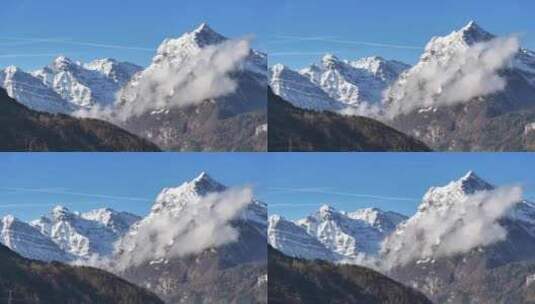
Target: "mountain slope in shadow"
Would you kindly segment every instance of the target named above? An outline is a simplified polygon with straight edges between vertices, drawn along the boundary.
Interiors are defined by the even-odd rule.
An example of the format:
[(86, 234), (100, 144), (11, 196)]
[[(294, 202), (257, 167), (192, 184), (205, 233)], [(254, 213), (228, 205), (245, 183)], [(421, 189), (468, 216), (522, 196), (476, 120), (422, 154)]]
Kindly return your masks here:
[(8, 96), (5, 90), (0, 89), (0, 130), (0, 151), (104, 151), (149, 151), (153, 152), (160, 151), (157, 146), (146, 140), (138, 137), (114, 125), (104, 121), (93, 119), (82, 119), (60, 114), (52, 114), (31, 110)]
[(268, 151), (278, 152), (291, 151), (311, 152), (316, 151), (334, 152), (353, 151), (394, 151), (423, 152), (431, 150), (425, 144), (371, 118), (355, 116), (345, 116), (335, 113), (325, 111), (321, 112), (297, 108), (273, 93), (270, 89), (268, 95)]
[(392, 303), (401, 304), (429, 304), (433, 303), (422, 294), (395, 281), (377, 272), (363, 267), (350, 265), (337, 265), (317, 260), (310, 261), (293, 258), (284, 255), (271, 247), (269, 247), (268, 268), (269, 273), (268, 298), (268, 303), (281, 304), (285, 303), (304, 304), (327, 303), (331, 304), (354, 303), (362, 303), (373, 304), (377, 303), (386, 304)]
[(111, 304), (140, 304), (144, 303), (151, 304), (164, 304), (160, 299), (148, 291), (102, 270), (86, 267), (75, 267), (55, 262), (47, 263), (35, 261), (24, 258), (0, 244), (0, 303), (8, 303), (10, 298), (12, 303), (71, 303), (88, 304), (92, 303)]

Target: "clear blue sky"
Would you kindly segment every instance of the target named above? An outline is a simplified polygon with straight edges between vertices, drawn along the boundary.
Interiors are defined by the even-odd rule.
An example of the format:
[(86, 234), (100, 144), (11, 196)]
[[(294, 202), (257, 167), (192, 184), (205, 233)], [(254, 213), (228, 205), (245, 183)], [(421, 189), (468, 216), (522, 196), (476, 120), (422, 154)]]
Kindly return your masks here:
[[(469, 1), (447, 0), (442, 1), (416, 0), (408, 1), (366, 0), (247, 0), (196, 0), (109, 1), (56, 0), (52, 1), (32, 0), (3, 0), (0, 15), (0, 66), (14, 64), (29, 70), (47, 64), (56, 54), (63, 54), (85, 61), (98, 57), (111, 57), (146, 65), (152, 56), (153, 51), (165, 37), (175, 37), (205, 21), (227, 36), (236, 37), (252, 33), (256, 36), (254, 47), (271, 53), (270, 64), (281, 62), (296, 68), (305, 66), (319, 59), (322, 53), (330, 52), (344, 58), (355, 58), (371, 55), (378, 55), (411, 63), (415, 62), (421, 53), (421, 49), (432, 36), (446, 34), (462, 26), (472, 19), (490, 31), (499, 35), (520, 33), (524, 47), (535, 49), (535, 2), (531, 0), (475, 0)], [(148, 50), (120, 49), (76, 45), (71, 42), (85, 42), (143, 48)], [(410, 46), (406, 49), (372, 46), (363, 44), (332, 42), (334, 40), (365, 42)], [(2, 38), (47, 39), (65, 40), (70, 42), (48, 42), (32, 43), (10, 40)], [(286, 36), (326, 38), (330, 41), (290, 39)]]
[(83, 211), (95, 208), (109, 207), (142, 215), (147, 213), (157, 193), (164, 187), (176, 186), (205, 170), (216, 179), (229, 186), (253, 185), (256, 197), (270, 204), (269, 211), (294, 219), (307, 215), (320, 207), (324, 203), (328, 203), (339, 209), (348, 211), (366, 207), (378, 207), (407, 214), (414, 212), (422, 196), (430, 186), (442, 185), (465, 174), (469, 170), (475, 170), (480, 176), (497, 185), (518, 183), (524, 186), (527, 199), (535, 200), (535, 179), (532, 172), (535, 167), (535, 154), (480, 153), (433, 153), (429, 154), (407, 153), (195, 153), (153, 153), (149, 154), (121, 153), (72, 154), (66, 153), (46, 154), (30, 153), (8, 154), (0, 154), (0, 215), (12, 214), (25, 220), (33, 219), (47, 212), (54, 205), (59, 203), (74, 210)]

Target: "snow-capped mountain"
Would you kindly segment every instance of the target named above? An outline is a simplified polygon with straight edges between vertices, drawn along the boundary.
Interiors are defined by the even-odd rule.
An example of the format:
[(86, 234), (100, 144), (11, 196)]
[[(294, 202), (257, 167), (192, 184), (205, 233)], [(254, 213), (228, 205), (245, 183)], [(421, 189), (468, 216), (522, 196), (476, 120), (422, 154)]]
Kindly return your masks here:
[(332, 251), (326, 247), (314, 237), (308, 234), (304, 228), (278, 215), (274, 215), (269, 217), (268, 232), (268, 244), (289, 256), (297, 257), (307, 259), (317, 259), (329, 261), (336, 261), (339, 257)]
[(79, 259), (86, 259), (96, 256), (108, 256), (113, 253), (115, 242), (119, 240), (128, 230), (132, 225), (140, 219), (139, 217), (129, 213), (123, 212), (118, 212), (108, 208), (95, 210), (84, 213), (72, 212), (66, 208), (61, 206), (56, 206), (49, 214), (30, 222), (30, 225), (49, 238), (67, 253)]
[(32, 109), (39, 111), (54, 113), (68, 113), (73, 111), (78, 108), (65, 100), (51, 88), (43, 84), (41, 80), (28, 73), (27, 73), (16, 67), (11, 66), (0, 71), (0, 87), (4, 87), (10, 97), (22, 103)]
[[(219, 197), (231, 190), (203, 172), (196, 178), (175, 187), (165, 188), (159, 193), (149, 214), (132, 227), (117, 249), (117, 260), (121, 262), (120, 275), (130, 281), (150, 289), (167, 302), (178, 303), (186, 299), (198, 299), (198, 303), (230, 303), (234, 302), (253, 303), (266, 303), (267, 284), (259, 284), (267, 274), (267, 249), (266, 245), (267, 213), (266, 205), (253, 199), (244, 204), (233, 199), (217, 201), (214, 206), (208, 197)], [(225, 219), (225, 226), (231, 225), (238, 234), (235, 239), (218, 246), (213, 244), (220, 237), (226, 237), (217, 231), (209, 231), (220, 216), (219, 212), (230, 213), (230, 217)], [(189, 246), (196, 246), (207, 240), (212, 240), (209, 245), (184, 254), (177, 253)], [(198, 229), (203, 229), (194, 240), (187, 237)], [(211, 211), (209, 218), (202, 215), (207, 205)], [(233, 286), (233, 292), (229, 295), (229, 286)], [(148, 250), (139, 246), (150, 246)]]
[(423, 212), (430, 208), (439, 208), (448, 207), (456, 203), (462, 202), (466, 197), (479, 191), (486, 191), (494, 189), (494, 186), (481, 179), (474, 171), (470, 171), (458, 180), (453, 181), (446, 185), (441, 187), (431, 187), (425, 194), (422, 202), (418, 208), (418, 211)]
[(378, 208), (366, 208), (347, 213), (347, 215), (351, 219), (364, 221), (379, 231), (385, 234), (388, 234), (395, 230), (398, 224), (399, 224), (408, 218), (404, 215), (390, 211), (384, 211)]
[(354, 61), (342, 60), (330, 54), (324, 56), (319, 64), (315, 64), (308, 68), (301, 70), (300, 73), (306, 76), (314, 83), (319, 86), (333, 98), (351, 106), (357, 106), (363, 102), (372, 103), (380, 103), (382, 100), (382, 92), (405, 70), (410, 66), (394, 60), (386, 60), (380, 57), (370, 57), (359, 59)]
[[(374, 226), (369, 222), (363, 219), (350, 217), (347, 213), (338, 211), (328, 205), (324, 205), (315, 213), (303, 219), (296, 221), (297, 224), (305, 229), (307, 233), (315, 237), (329, 249), (348, 260), (358, 260), (367, 256), (373, 256), (378, 254), (380, 249), (380, 244), (391, 231), (385, 231)], [(395, 220), (403, 217), (401, 216), (396, 216)], [(395, 222), (391, 225), (395, 226), (399, 223)]]
[(142, 70), (142, 67), (128, 62), (121, 62), (111, 58), (105, 58), (101, 59), (97, 59), (88, 63), (83, 64), (83, 67), (88, 70), (95, 71), (102, 75), (106, 78), (117, 84), (119, 87), (123, 87), (127, 82), (131, 80), (134, 75)]
[[(414, 259), (421, 259), (421, 261), (427, 261), (436, 257), (439, 245), (449, 237), (449, 233), (456, 231), (466, 225), (464, 217), (470, 218), (471, 214), (466, 214), (471, 212), (469, 208), (472, 203), (469, 198), (479, 193), (492, 191), (497, 189), (495, 187), (481, 178), (474, 171), (469, 171), (466, 175), (441, 187), (431, 187), (425, 194), (415, 214), (407, 220), (398, 226), (392, 234), (383, 245), (385, 252), (392, 256), (400, 256), (395, 252), (402, 252), (407, 249), (405, 246), (411, 246), (403, 241), (410, 239), (410, 235), (415, 233), (431, 233), (425, 229), (432, 230), (427, 224), (431, 221), (439, 220), (442, 218), (458, 218), (458, 222), (448, 224), (446, 230), (437, 233), (437, 238), (434, 242), (434, 246), (426, 252), (420, 252), (421, 256), (415, 256)], [(523, 200), (513, 203), (512, 207), (496, 219), (497, 221), (510, 222), (520, 226), (535, 238), (535, 205), (529, 201)], [(486, 200), (481, 201), (474, 208), (482, 208), (482, 204), (485, 204)], [(487, 216), (482, 209), (479, 215), (483, 217)], [(418, 227), (418, 232), (415, 232), (414, 227)], [(509, 224), (505, 224), (506, 230)], [(506, 204), (504, 201), (499, 204)]]
[(44, 235), (36, 228), (10, 215), (0, 218), (0, 243), (23, 256), (27, 258), (48, 261), (55, 261), (66, 262), (71, 261), (73, 257), (64, 251), (55, 243), (51, 239)]
[[(472, 21), (463, 27), (445, 36), (432, 38), (427, 45), (418, 63), (402, 74), (386, 93), (385, 106), (394, 116), (390, 124), (397, 129), (421, 140), (435, 150), (480, 151), (515, 151), (532, 150), (535, 146), (533, 134), (530, 127), (534, 121), (533, 115), (535, 88), (535, 53), (522, 47), (513, 49), (506, 41), (511, 40), (504, 37), (498, 37), (488, 32), (476, 23)], [(473, 61), (486, 57), (481, 54), (495, 58), (484, 65), (483, 69), (471, 73)], [(466, 75), (481, 77), (482, 73), (497, 83), (486, 88), (485, 86), (491, 80), (481, 83), (462, 77)], [(474, 56), (478, 51), (480, 56)], [(503, 140), (495, 141), (498, 137)]]
[(56, 113), (70, 113), (81, 108), (90, 108), (95, 105), (108, 105), (115, 102), (118, 91), (131, 79), (133, 75), (142, 70), (139, 66), (126, 62), (119, 62), (113, 59), (98, 59), (86, 64), (74, 61), (64, 56), (59, 56), (53, 60), (51, 64), (41, 69), (27, 73), (16, 67), (9, 67), (0, 72), (0, 85), (6, 89), (10, 97), (35, 110)]
[[(496, 37), (483, 29), (472, 20), (466, 26), (445, 36), (438, 36), (434, 37), (428, 42), (422, 55), (418, 63), (400, 75), (389, 90), (387, 94), (387, 103), (403, 102), (407, 95), (412, 93), (414, 83), (411, 83), (411, 79), (416, 78), (421, 74), (433, 69), (437, 66), (447, 66), (454, 61), (471, 47), (478, 43), (488, 42)], [(436, 93), (437, 96), (441, 94), (441, 90), (439, 88)]]
[(206, 24), (202, 24), (196, 29), (177, 38), (165, 39), (158, 48), (151, 64), (145, 69), (133, 64), (106, 58), (84, 63), (72, 60), (61, 55), (44, 68), (28, 73), (12, 67), (0, 72), (0, 85), (7, 89), (9, 96), (35, 110), (84, 116), (109, 120), (129, 132), (153, 142), (163, 150), (199, 151), (267, 151), (267, 132), (262, 132), (267, 122), (267, 55), (249, 47), (244, 39), (229, 39), (215, 31)]
[(202, 172), (200, 175), (191, 181), (182, 183), (180, 186), (176, 187), (165, 188), (158, 194), (149, 214), (146, 218), (150, 218), (164, 212), (172, 213), (172, 214), (177, 215), (190, 204), (194, 204), (200, 200), (204, 196), (209, 193), (225, 191), (226, 187), (212, 179), (206, 172)]
[[(23, 222), (11, 216), (5, 216), (0, 224), (1, 241), (4, 245), (25, 256), (41, 260), (52, 260), (69, 261), (76, 260), (81, 263), (94, 257), (110, 257), (121, 249), (116, 248), (127, 234), (134, 235), (149, 224), (157, 223), (165, 217), (180, 217), (185, 209), (194, 207), (208, 194), (222, 192), (229, 189), (211, 178), (208, 174), (203, 172), (196, 178), (177, 187), (171, 188), (165, 188), (159, 193), (149, 214), (143, 218), (127, 212), (119, 212), (109, 208), (97, 209), (82, 213), (70, 210), (62, 206), (55, 206), (50, 213), (28, 223)], [(254, 199), (238, 213), (234, 220), (245, 223), (254, 227), (255, 232), (265, 238), (267, 231), (267, 209), (266, 204)]]
[(51, 88), (65, 100), (80, 107), (89, 108), (96, 104), (103, 105), (109, 105), (115, 103), (117, 92), (131, 79), (133, 75), (142, 70), (142, 68), (133, 64), (124, 62), (118, 62), (112, 59), (99, 59), (87, 64), (79, 62), (75, 62), (64, 56), (59, 56), (51, 64), (44, 68), (33, 72), (32, 75), (40, 79), (47, 87)]
[[(164, 188), (158, 195), (151, 209), (150, 213), (141, 220), (130, 227), (128, 234), (132, 236), (137, 234), (143, 227), (152, 225), (152, 223), (156, 223), (163, 217), (180, 217), (182, 211), (198, 203), (207, 195), (213, 193), (220, 193), (228, 189), (228, 188), (215, 180), (203, 171), (199, 176), (192, 180), (181, 184), (177, 187)], [(264, 236), (267, 228), (267, 208), (265, 203), (254, 200), (238, 213), (237, 219), (257, 225), (263, 230)]]
[[(140, 83), (146, 81), (153, 81), (154, 76), (171, 68), (180, 71), (181, 66), (186, 66), (187, 62), (199, 54), (208, 47), (215, 46), (220, 44), (230, 39), (214, 31), (207, 23), (203, 23), (193, 31), (188, 32), (177, 38), (169, 38), (164, 40), (158, 48), (155, 56), (153, 57), (151, 65), (136, 75), (126, 85), (122, 91), (120, 99), (124, 102), (133, 102), (141, 93), (138, 88)], [(242, 64), (242, 68), (249, 72), (259, 81), (264, 84), (267, 82), (267, 55), (251, 49), (249, 55)]]
[[(481, 43), (488, 42), (498, 37), (485, 30), (474, 21), (471, 21), (460, 29), (445, 36), (437, 36), (432, 38), (427, 44), (424, 52), (421, 56), (419, 62), (402, 74), (393, 86), (390, 93), (393, 101), (402, 100), (403, 96), (398, 94), (404, 94), (407, 89), (405, 87), (407, 80), (414, 74), (420, 73), (432, 65), (445, 66), (449, 63), (455, 60), (457, 56), (471, 47)], [(512, 60), (511, 64), (504, 67), (507, 70), (515, 70), (521, 74), (524, 79), (533, 84), (535, 80), (535, 53), (525, 48), (519, 48)]]
[(342, 60), (331, 54), (326, 54), (320, 62), (297, 72), (284, 67), (280, 65), (276, 65), (271, 68), (271, 75), (270, 84), (275, 94), (280, 96), (299, 107), (318, 110), (342, 111), (344, 113), (351, 113), (351, 109), (357, 113), (363, 114), (367, 111), (372, 111), (374, 106), (378, 106), (383, 101), (383, 93), (398, 77), (404, 71), (410, 67), (406, 64), (393, 60), (386, 60), (380, 57), (367, 57), (352, 61), (348, 60)]
[(275, 94), (289, 101), (294, 105), (301, 108), (316, 110), (324, 110), (337, 111), (343, 109), (344, 105), (331, 97), (317, 85), (305, 76), (281, 64), (277, 64), (270, 68), (270, 86)]
[[(244, 49), (240, 40), (230, 39), (216, 32), (206, 24), (202, 24), (196, 29), (177, 38), (163, 40), (149, 67), (137, 74), (120, 92), (122, 110), (133, 115), (126, 114), (126, 121), (121, 122), (121, 126), (133, 133), (152, 141), (165, 150), (243, 151), (267, 151), (267, 132), (257, 132), (258, 128), (267, 123), (267, 55), (252, 49)], [(224, 50), (232, 45), (232, 53), (240, 53), (240, 59), (234, 60), (223, 75), (218, 76), (214, 81), (227, 80), (225, 85), (213, 85), (214, 94), (204, 94), (198, 89), (189, 90), (190, 84), (197, 83), (195, 79), (209, 73), (195, 70), (216, 65), (211, 60), (220, 57), (212, 54)], [(162, 80), (162, 75), (176, 75), (176, 77), (166, 77)], [(239, 44), (240, 52), (236, 52), (234, 46)], [(210, 69), (217, 73), (220, 68)]]
[[(481, 191), (485, 191), (494, 190), (493, 186), (482, 179), (472, 171), (470, 171), (459, 179), (451, 182), (444, 186), (438, 187), (431, 187), (424, 195), (421, 204), (419, 205), (416, 213), (406, 221), (397, 227), (395, 231), (384, 244), (385, 249), (389, 251), (403, 250), (402, 246), (409, 245), (402, 242), (404, 244), (398, 244), (398, 240), (403, 238), (405, 234), (410, 233), (406, 231), (408, 226), (418, 226), (419, 222), (425, 223), (431, 216), (434, 220), (437, 214), (446, 217), (455, 210), (462, 207), (468, 196)], [(438, 242), (441, 240), (435, 240)]]
[[(174, 216), (180, 216), (181, 211), (190, 206), (199, 202), (206, 195), (212, 193), (219, 193), (229, 189), (215, 180), (205, 172), (203, 172), (193, 180), (184, 183), (177, 187), (165, 188), (159, 193), (151, 209), (151, 212), (136, 225), (132, 228), (137, 229), (138, 226), (142, 226), (145, 221), (156, 221), (159, 216), (163, 214), (170, 214)], [(266, 204), (257, 200), (253, 200), (239, 215), (240, 219), (258, 224), (267, 228), (267, 211)]]
[[(510, 206), (502, 199), (493, 202), (488, 199), (480, 201), (469, 200), (468, 197), (480, 196), (498, 189), (470, 171), (466, 175), (441, 187), (432, 187), (426, 193), (416, 214), (400, 225), (385, 242), (386, 254), (399, 262), (406, 252), (411, 252), (409, 258), (401, 263), (394, 263), (393, 268), (388, 271), (389, 276), (423, 292), (436, 303), (527, 303), (526, 296), (532, 287), (529, 283), (535, 266), (533, 254), (535, 247), (535, 204), (522, 200)], [(489, 204), (493, 204), (490, 208), (495, 209), (504, 204), (511, 207), (492, 221), (493, 225), (483, 224), (488, 213), (484, 209)], [(501, 232), (495, 228), (498, 224), (502, 227), (502, 236), (489, 243), (484, 242), (488, 238), (494, 238)], [(477, 239), (479, 246), (464, 247), (466, 250), (453, 250), (468, 244)], [(420, 243), (426, 240), (432, 242), (431, 246), (422, 247)], [(449, 237), (452, 233), (456, 233), (454, 238)], [(446, 247), (441, 245), (445, 242), (449, 242)], [(416, 225), (422, 229), (415, 230)], [(472, 205), (472, 210), (466, 205)], [(444, 249), (449, 253), (444, 255)], [(444, 226), (444, 222), (450, 223)]]
[[(426, 192), (415, 216), (414, 217), (424, 216), (423, 214), (431, 208), (438, 209), (443, 209), (450, 208), (456, 204), (460, 204), (468, 196), (481, 191), (489, 191), (497, 188), (481, 178), (474, 171), (470, 171), (458, 180), (453, 181), (446, 185), (441, 187), (432, 187)], [(531, 229), (535, 229), (535, 204), (526, 200), (522, 200), (516, 204), (506, 215), (507, 219), (523, 223), (527, 227)]]
[[(314, 258), (351, 263), (359, 263), (367, 258), (377, 256), (381, 247), (381, 242), (407, 217), (394, 212), (385, 212), (376, 208), (364, 209), (349, 213), (337, 210), (325, 204), (317, 211), (308, 217), (292, 222), (286, 220), (278, 216), (271, 216), (268, 231), (270, 245), (288, 255), (306, 258)], [(302, 252), (310, 247), (317, 248), (307, 253)]]
[[(197, 303), (267, 303), (267, 205), (251, 198), (252, 193), (247, 189), (228, 188), (202, 172), (197, 178), (176, 187), (165, 188), (159, 193), (149, 214), (141, 219), (130, 214), (117, 212), (110, 209), (99, 209), (84, 213), (72, 212), (61, 206), (55, 207), (50, 214), (28, 224), (16, 222), (11, 216), (0, 222), (0, 241), (19, 253), (40, 260), (58, 260), (47, 247), (56, 248), (59, 255), (65, 254), (73, 259), (61, 259), (61, 261), (110, 269), (127, 281), (151, 290), (167, 303), (180, 303), (187, 299)], [(193, 248), (188, 251), (183, 248)]]

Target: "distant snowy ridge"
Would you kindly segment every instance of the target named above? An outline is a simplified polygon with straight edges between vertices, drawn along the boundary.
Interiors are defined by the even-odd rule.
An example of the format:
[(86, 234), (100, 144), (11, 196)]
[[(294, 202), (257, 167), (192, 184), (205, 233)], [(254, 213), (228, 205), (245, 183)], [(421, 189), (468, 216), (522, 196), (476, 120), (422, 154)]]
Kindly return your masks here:
[(352, 263), (359, 263), (366, 259), (376, 257), (379, 253), (381, 243), (395, 228), (401, 222), (407, 218), (403, 215), (393, 212), (386, 212), (376, 208), (361, 209), (349, 213), (342, 211), (338, 211), (328, 205), (324, 205), (317, 211), (308, 217), (294, 221), (289, 221), (277, 215), (271, 216), (269, 221), (268, 238), (270, 245), (288, 255), (309, 259), (319, 259), (337, 262)]
[(29, 223), (25, 223), (9, 215), (4, 217), (0, 226), (0, 230), (2, 237), (0, 241), (8, 247), (26, 257), (39, 260), (70, 262), (76, 260), (85, 260), (97, 255), (105, 255), (112, 252), (114, 243), (125, 233), (132, 224), (139, 220), (137, 216), (123, 212), (118, 212), (112, 209), (98, 209), (83, 213), (72, 212), (61, 206), (55, 206), (49, 214)]
[(41, 69), (27, 73), (15, 67), (9, 67), (0, 72), (0, 86), (5, 88), (11, 97), (31, 108), (37, 110), (55, 113), (71, 113), (82, 108), (88, 108), (98, 105), (108, 105), (115, 102), (115, 96), (121, 88), (142, 68), (136, 65), (107, 58), (103, 59), (98, 59), (86, 64), (74, 61), (64, 56), (59, 56), (47, 66)]
[(274, 65), (270, 70), (270, 85), (274, 92), (298, 107), (316, 110), (328, 110), (348, 114), (371, 115), (377, 110), (383, 98), (382, 94), (390, 84), (392, 84), (403, 71), (410, 67), (406, 64), (392, 60), (386, 60), (380, 57), (368, 57), (352, 61), (342, 60), (331, 54), (327, 54), (322, 58), (321, 62), (299, 71), (294, 71), (287, 67), (280, 64)]

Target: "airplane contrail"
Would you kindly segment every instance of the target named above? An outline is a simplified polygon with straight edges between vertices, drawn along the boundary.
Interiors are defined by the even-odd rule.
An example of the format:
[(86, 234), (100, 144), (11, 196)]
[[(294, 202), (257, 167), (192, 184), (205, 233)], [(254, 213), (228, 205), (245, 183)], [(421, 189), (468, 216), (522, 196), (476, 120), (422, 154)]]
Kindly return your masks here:
[(269, 204), (268, 202), (268, 207), (296, 207), (294, 208), (303, 207), (313, 207), (321, 205), (322, 204), (316, 203), (311, 203), (301, 204), (283, 203), (279, 203)]
[(15, 58), (34, 57), (53, 57), (58, 55), (58, 53), (38, 53), (34, 54), (0, 54), (0, 58)]
[(403, 197), (388, 196), (384, 196), (372, 194), (368, 194), (349, 192), (344, 192), (327, 190), (310, 188), (294, 188), (274, 187), (270, 187), (270, 189), (278, 191), (291, 192), (312, 193), (332, 195), (353, 197), (366, 198), (379, 199), (383, 200), (406, 201), (417, 201), (417, 198)]
[(362, 45), (376, 47), (388, 48), (403, 49), (418, 50), (422, 50), (423, 48), (422, 46), (406, 45), (385, 43), (354, 40), (347, 40), (328, 37), (309, 37), (297, 36), (279, 35), (275, 37), (283, 38), (288, 40), (285, 42), (300, 41), (315, 41), (335, 43), (343, 44)]
[(33, 41), (22, 41), (20, 42), (16, 42), (0, 43), (0, 46), (3, 47), (11, 47), (27, 45), (31, 45), (40, 43), (41, 42)]
[(43, 193), (52, 194), (58, 194), (78, 196), (98, 198), (105, 199), (127, 200), (134, 201), (138, 201), (149, 202), (153, 199), (147, 198), (120, 196), (108, 195), (89, 193), (77, 192), (57, 190), (41, 189), (24, 188), (8, 187), (2, 187), (1, 189), (10, 191), (21, 192)]
[(0, 204), (0, 208), (8, 208), (27, 207), (50, 207), (58, 205), (56, 204), (28, 204), (22, 203), (20, 204), (12, 203), (10, 204)]
[(277, 52), (269, 53), (270, 58), (271, 57), (290, 56), (313, 56), (324, 55), (325, 53), (329, 53), (327, 51), (323, 52), (302, 52), (296, 51), (294, 52)]
[(111, 44), (107, 44), (92, 42), (78, 41), (66, 39), (41, 38), (23, 38), (5, 37), (1, 37), (1, 39), (8, 40), (18, 41), (23, 42), (46, 43), (52, 43), (73, 45), (94, 47), (99, 48), (110, 48), (115, 49), (134, 50), (141, 51), (154, 52), (156, 48), (151, 48), (132, 46), (119, 45)]

